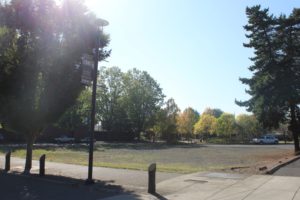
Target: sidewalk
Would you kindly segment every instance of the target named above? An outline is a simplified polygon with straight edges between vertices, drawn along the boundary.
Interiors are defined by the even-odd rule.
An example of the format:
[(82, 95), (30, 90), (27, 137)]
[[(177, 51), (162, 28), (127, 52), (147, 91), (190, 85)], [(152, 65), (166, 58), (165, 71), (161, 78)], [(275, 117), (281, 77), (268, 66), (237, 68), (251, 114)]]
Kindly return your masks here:
[(211, 173), (196, 173), (167, 180), (158, 184), (157, 187), (158, 193), (167, 199), (182, 200), (225, 200), (300, 200), (300, 177), (294, 177), (273, 176), (263, 175), (245, 175), (233, 174)]
[[(167, 199), (174, 200), (259, 200), (300, 200), (300, 177), (273, 176), (267, 175), (253, 175), (231, 174), (207, 172), (205, 173), (197, 173), (185, 175), (162, 173), (157, 173), (157, 178), (156, 195), (151, 195), (147, 194), (147, 172), (143, 171), (126, 170), (94, 167), (94, 178), (114, 185), (118, 185), (123, 188), (123, 192), (114, 194), (107, 197), (103, 197), (99, 196), (99, 199), (110, 200), (116, 200), (120, 199), (125, 200), (163, 200)], [(73, 165), (48, 162), (46, 164), (46, 173), (79, 179), (86, 179), (87, 170), (86, 166)], [(12, 158), (12, 170), (17, 170), (22, 171), (24, 164), (24, 159)], [(37, 161), (33, 161), (33, 173), (38, 173)], [(3, 164), (3, 157), (0, 161)]]
[(273, 175), (280, 176), (287, 176), (300, 177), (300, 159), (299, 159), (295, 161), (283, 167), (282, 167), (273, 174)]

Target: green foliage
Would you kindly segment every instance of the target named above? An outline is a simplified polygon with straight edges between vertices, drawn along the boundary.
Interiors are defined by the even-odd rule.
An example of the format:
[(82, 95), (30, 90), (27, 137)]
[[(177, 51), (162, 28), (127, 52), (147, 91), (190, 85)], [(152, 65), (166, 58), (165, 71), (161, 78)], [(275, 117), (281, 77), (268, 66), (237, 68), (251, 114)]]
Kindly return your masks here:
[(91, 92), (90, 88), (86, 88), (86, 89), (82, 91), (77, 99), (75, 104), (66, 111), (64, 113), (59, 119), (56, 125), (61, 128), (71, 131), (73, 131), (77, 128), (84, 127), (88, 128), (89, 127), (89, 123), (91, 107)]
[[(96, 115), (97, 121), (101, 123), (102, 128), (110, 133), (112, 137), (110, 138), (129, 140), (139, 136), (141, 132), (154, 131), (154, 125), (157, 119), (163, 119), (159, 116), (164, 96), (161, 89), (158, 84), (147, 72), (134, 69), (124, 73), (117, 67), (105, 68), (107, 67), (102, 67), (99, 72), (96, 106)], [(82, 92), (74, 106), (66, 112), (59, 122), (59, 126), (72, 130), (85, 124), (86, 123), (86, 119), (90, 117), (90, 106), (91, 102), (90, 98), (91, 94), (90, 89), (87, 89)], [(166, 123), (170, 123), (172, 114), (173, 105), (172, 101), (168, 101), (163, 115), (169, 117)], [(178, 106), (173, 102), (176, 108)], [(75, 120), (77, 124), (74, 124)]]
[(223, 136), (228, 137), (231, 139), (232, 135), (236, 134), (235, 133), (236, 128), (235, 117), (234, 115), (227, 113), (223, 113), (217, 120), (217, 124), (216, 131), (219, 136)]
[[(28, 145), (27, 146), (28, 159), (26, 161), (26, 170), (31, 167), (31, 159), (32, 145), (36, 138), (43, 128), (49, 124), (56, 122), (65, 111), (74, 104), (83, 87), (80, 82), (81, 72), (75, 67), (80, 63), (80, 59), (83, 53), (91, 53), (94, 46), (97, 32), (95, 26), (96, 18), (88, 13), (86, 8), (81, 1), (65, 0), (58, 5), (55, 0), (45, 0), (41, 1), (29, 0), (13, 0), (4, 4), (0, 4), (1, 18), (0, 40), (1, 44), (0, 49), (0, 61), (1, 65), (0, 74), (0, 119), (4, 127), (26, 135)], [(108, 52), (103, 51), (100, 57), (103, 58), (109, 55)], [(100, 44), (106, 45), (107, 41)]]
[(160, 109), (156, 114), (155, 124), (152, 128), (152, 129), (156, 136), (158, 135), (163, 139), (170, 143), (177, 141), (178, 137), (177, 136), (177, 126), (176, 121), (177, 123), (178, 114), (180, 111), (173, 98), (170, 99), (169, 98), (165, 104), (164, 108)]
[(128, 119), (132, 125), (132, 132), (139, 138), (141, 132), (145, 132), (148, 128), (153, 127), (156, 113), (162, 105), (164, 97), (162, 90), (159, 85), (147, 72), (134, 69), (128, 71), (124, 76), (124, 96), (122, 100)]
[(212, 135), (216, 133), (217, 125), (217, 121), (216, 117), (213, 116), (209, 114), (202, 114), (200, 118), (196, 124), (194, 126), (194, 133), (201, 136), (201, 138), (206, 138), (210, 135)]
[(263, 132), (263, 130), (261, 126), (257, 120), (254, 115), (241, 114), (236, 117), (236, 122), (238, 130), (238, 135), (240, 135), (243, 139), (248, 140), (254, 137), (256, 137), (262, 134)]
[(269, 14), (268, 9), (262, 9), (259, 5), (246, 9), (246, 13), (248, 18), (248, 24), (244, 27), (248, 34), (249, 42), (243, 46), (254, 49), (254, 57), (250, 59), (254, 64), (248, 68), (254, 75), (250, 78), (241, 78), (242, 83), (250, 86), (247, 92), (252, 97), (247, 101), (241, 102), (237, 102), (238, 105), (247, 107), (248, 111), (252, 111), (265, 128), (277, 128), (280, 123), (290, 122), (290, 128), (294, 134), (295, 148), (296, 151), (300, 150), (299, 146), (298, 135), (300, 125), (300, 121), (298, 117), (300, 100), (300, 50), (300, 42), (299, 37), (300, 31), (298, 27), (300, 23), (300, 9), (294, 9), (293, 13), (288, 16), (282, 15), (278, 17)]
[(97, 91), (97, 117), (100, 122), (101, 120), (102, 128), (113, 133), (118, 134), (130, 134), (131, 128), (131, 124), (127, 116), (124, 99), (125, 97), (124, 88), (125, 90), (124, 79), (124, 73), (117, 67), (113, 67), (109, 68), (101, 68), (99, 78), (99, 87)]

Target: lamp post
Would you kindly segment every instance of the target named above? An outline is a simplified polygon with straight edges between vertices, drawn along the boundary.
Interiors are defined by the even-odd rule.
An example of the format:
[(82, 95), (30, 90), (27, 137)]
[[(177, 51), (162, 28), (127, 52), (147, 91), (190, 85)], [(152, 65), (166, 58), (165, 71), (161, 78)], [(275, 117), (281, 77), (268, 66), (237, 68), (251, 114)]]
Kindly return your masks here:
[(92, 107), (91, 111), (90, 130), (90, 134), (89, 149), (89, 153), (88, 172), (88, 178), (86, 181), (87, 184), (92, 184), (94, 183), (93, 178), (93, 161), (94, 141), (94, 137), (95, 117), (96, 99), (97, 79), (98, 66), (99, 58), (100, 38), (100, 36), (103, 32), (103, 27), (108, 25), (109, 24), (106, 20), (100, 19), (98, 20), (97, 21), (97, 28), (96, 45), (94, 55), (94, 68), (92, 76), (93, 81), (92, 90)]

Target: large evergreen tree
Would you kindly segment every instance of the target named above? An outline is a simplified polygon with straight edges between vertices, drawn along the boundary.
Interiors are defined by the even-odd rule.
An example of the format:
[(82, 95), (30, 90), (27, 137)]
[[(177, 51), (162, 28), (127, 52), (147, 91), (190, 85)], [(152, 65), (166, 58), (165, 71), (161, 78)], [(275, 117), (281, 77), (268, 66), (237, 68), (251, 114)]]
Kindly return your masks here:
[(250, 59), (254, 64), (248, 68), (254, 75), (250, 78), (241, 78), (242, 83), (250, 86), (247, 92), (252, 97), (247, 101), (241, 102), (237, 102), (238, 105), (247, 107), (248, 111), (252, 111), (265, 128), (278, 127), (281, 122), (290, 122), (290, 129), (293, 133), (296, 153), (300, 150), (299, 145), (298, 132), (300, 120), (296, 117), (299, 112), (300, 96), (300, 68), (299, 55), (300, 34), (299, 30), (300, 20), (299, 10), (295, 9), (291, 15), (287, 17), (283, 15), (279, 17), (275, 17), (268, 12), (268, 9), (262, 9), (259, 5), (246, 9), (246, 13), (248, 18), (248, 24), (244, 27), (248, 34), (249, 42), (243, 46), (254, 49), (254, 57)]

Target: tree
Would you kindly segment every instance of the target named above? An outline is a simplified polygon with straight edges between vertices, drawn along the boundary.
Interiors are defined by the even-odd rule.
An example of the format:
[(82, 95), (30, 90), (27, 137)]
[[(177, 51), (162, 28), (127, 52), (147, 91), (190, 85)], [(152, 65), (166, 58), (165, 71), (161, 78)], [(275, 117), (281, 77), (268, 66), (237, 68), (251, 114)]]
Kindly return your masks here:
[(177, 121), (178, 132), (186, 137), (187, 140), (191, 139), (193, 137), (194, 129), (194, 124), (198, 121), (199, 117), (199, 113), (195, 110), (193, 108), (189, 107), (190, 108), (187, 108), (178, 116)]
[(300, 31), (298, 27), (300, 24), (300, 9), (294, 9), (293, 13), (287, 17), (283, 15), (276, 17), (268, 13), (268, 9), (263, 9), (259, 6), (245, 9), (248, 17), (248, 24), (244, 27), (248, 33), (249, 43), (243, 46), (254, 49), (254, 57), (250, 59), (255, 63), (249, 69), (254, 75), (250, 78), (243, 78), (239, 80), (250, 87), (246, 92), (252, 96), (248, 101), (236, 101), (238, 105), (247, 107), (247, 110), (253, 112), (257, 118), (259, 122), (261, 122), (265, 128), (276, 128), (282, 123), (289, 122), (291, 131), (293, 132), (295, 152), (300, 152), (298, 133), (299, 131), (300, 121), (298, 117), (300, 100), (300, 42), (299, 37)]
[(219, 136), (222, 136), (229, 137), (229, 140), (233, 139), (232, 138), (232, 136), (235, 132), (236, 125), (235, 122), (235, 116), (231, 114), (227, 113), (223, 113), (217, 120), (217, 129), (216, 131)]
[(166, 140), (168, 142), (174, 142), (177, 138), (177, 128), (176, 121), (177, 123), (178, 114), (180, 110), (174, 100), (173, 98), (167, 100), (164, 107), (159, 110), (156, 115), (155, 124), (152, 129), (156, 134), (160, 134), (162, 139)]
[(137, 138), (140, 139), (140, 134), (148, 129), (154, 125), (154, 121), (156, 113), (162, 105), (164, 97), (162, 90), (159, 85), (146, 71), (142, 71), (135, 69), (127, 71), (124, 76), (124, 95), (122, 99), (122, 103), (127, 113), (126, 114), (131, 124), (132, 131)]
[(196, 124), (194, 126), (194, 133), (198, 135), (201, 135), (204, 139), (208, 137), (210, 135), (212, 135), (216, 133), (217, 120), (215, 116), (208, 114), (202, 114), (200, 118)]
[(125, 90), (124, 76), (125, 76), (121, 69), (117, 67), (106, 68), (101, 68), (99, 78), (99, 88), (97, 94), (98, 95), (97, 102), (97, 117), (99, 121), (101, 121), (102, 128), (117, 136), (121, 134), (127, 134), (127, 138), (133, 138), (133, 135), (129, 136), (131, 129), (131, 125), (128, 119), (125, 106), (123, 102), (125, 95), (124, 88)]
[[(33, 143), (43, 128), (50, 124), (55, 123), (64, 112), (74, 104), (83, 87), (80, 82), (81, 71), (75, 67), (80, 63), (80, 59), (83, 53), (91, 53), (94, 46), (96, 34), (95, 25), (96, 18), (87, 12), (88, 11), (82, 3), (78, 1), (66, 0), (57, 5), (55, 0), (45, 0), (41, 1), (29, 0), (13, 0), (0, 5), (1, 25), (2, 32), (0, 42), (10, 39), (5, 44), (0, 46), (1, 80), (5, 86), (0, 88), (0, 97), (1, 101), (0, 110), (0, 119), (5, 129), (9, 129), (17, 132), (22, 133), (26, 136), (27, 144), (25, 171), (28, 174), (31, 168)], [(102, 58), (109, 55), (104, 50), (100, 56)], [(102, 41), (101, 45), (106, 46), (108, 41)]]
[(248, 140), (252, 138), (252, 137), (256, 137), (260, 135), (263, 131), (262, 128), (257, 120), (254, 115), (241, 114), (236, 117), (236, 122), (239, 132), (239, 133), (244, 139)]
[(84, 127), (88, 128), (89, 126), (89, 122), (91, 107), (91, 96), (92, 96), (90, 88), (86, 88), (81, 92), (74, 105), (67, 109), (64, 113), (59, 119), (56, 125), (61, 128), (62, 128), (66, 129), (70, 131), (74, 131), (77, 128)]
[(208, 108), (210, 107), (206, 108), (202, 114), (202, 115), (206, 114), (216, 117), (214, 118), (218, 118), (224, 113), (221, 109), (215, 108)]

